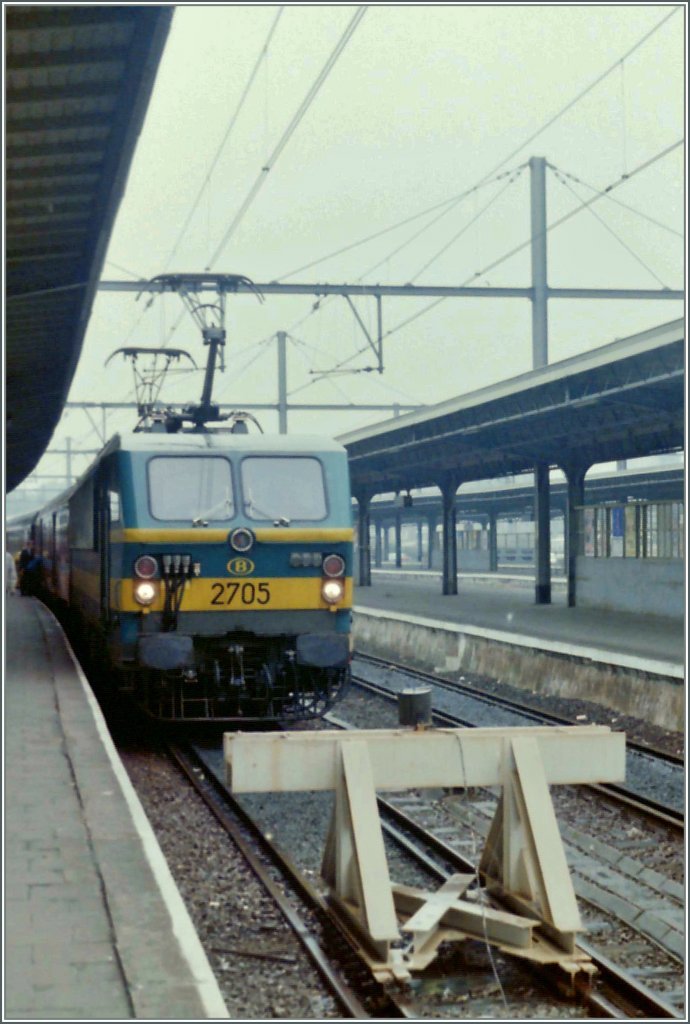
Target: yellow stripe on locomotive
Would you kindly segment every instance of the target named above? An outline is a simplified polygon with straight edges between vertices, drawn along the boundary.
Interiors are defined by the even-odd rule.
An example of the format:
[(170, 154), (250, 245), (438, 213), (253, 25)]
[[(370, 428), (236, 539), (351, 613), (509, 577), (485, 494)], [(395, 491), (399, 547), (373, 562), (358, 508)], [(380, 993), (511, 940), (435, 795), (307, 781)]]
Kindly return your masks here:
[[(322, 578), (253, 578), (191, 578), (186, 583), (178, 613), (183, 616), (185, 612), (201, 612), (222, 613), (226, 611), (261, 610), (329, 610), (334, 611), (352, 608), (352, 578), (345, 578), (343, 596), (336, 605), (326, 601), (322, 594)], [(110, 582), (110, 605), (115, 612), (162, 612), (164, 604), (164, 589), (162, 580), (141, 581), (123, 579)], [(153, 598), (143, 605), (135, 595), (136, 587), (151, 587)]]

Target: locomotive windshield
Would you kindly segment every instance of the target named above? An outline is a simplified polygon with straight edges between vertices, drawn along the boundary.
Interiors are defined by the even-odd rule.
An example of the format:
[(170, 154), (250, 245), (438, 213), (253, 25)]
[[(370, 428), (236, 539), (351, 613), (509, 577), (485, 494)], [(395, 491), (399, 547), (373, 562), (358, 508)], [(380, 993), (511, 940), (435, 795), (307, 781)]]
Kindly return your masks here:
[(148, 463), (149, 497), (151, 514), (155, 519), (195, 521), (201, 519), (224, 521), (231, 519), (235, 512), (231, 467), (227, 459), (215, 456), (175, 456), (171, 457), (154, 457)]
[(256, 520), (276, 519), (317, 521), (325, 518), (327, 514), (326, 496), (322, 467), (317, 459), (310, 457), (269, 456), (271, 457), (246, 457), (241, 464), (241, 471), (244, 512), (248, 518)]

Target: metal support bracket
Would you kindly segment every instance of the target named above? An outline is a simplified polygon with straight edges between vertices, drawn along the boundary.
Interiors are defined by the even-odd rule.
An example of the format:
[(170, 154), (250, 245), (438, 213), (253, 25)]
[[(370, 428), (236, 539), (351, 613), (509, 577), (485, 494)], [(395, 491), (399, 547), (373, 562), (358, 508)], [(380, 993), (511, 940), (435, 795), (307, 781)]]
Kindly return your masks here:
[[(619, 781), (625, 776), (625, 735), (600, 726), (499, 729), (406, 729), (262, 734), (225, 733), (224, 752), (228, 779), (235, 792), (332, 790), (336, 796), (320, 872), (330, 888), (331, 903), (379, 980), (404, 981), (430, 964), (442, 942), (474, 938), (535, 963), (559, 965), (572, 981), (578, 972), (594, 973), (589, 957), (576, 948), (576, 936), (582, 927), (548, 785)], [(476, 875), (455, 873), (436, 892), (391, 883), (375, 791), (436, 787), (465, 788), (474, 786), (500, 786), (502, 793)], [(487, 905), (479, 881), (491, 897), (499, 899), (507, 910)]]
[(382, 325), (381, 296), (377, 294), (377, 338), (376, 343), (371, 336), (357, 309), (347, 293), (344, 296), (364, 334), (372, 350), (377, 358), (377, 365), (375, 368), (379, 373), (383, 373), (384, 368), (383, 363), (383, 348)]

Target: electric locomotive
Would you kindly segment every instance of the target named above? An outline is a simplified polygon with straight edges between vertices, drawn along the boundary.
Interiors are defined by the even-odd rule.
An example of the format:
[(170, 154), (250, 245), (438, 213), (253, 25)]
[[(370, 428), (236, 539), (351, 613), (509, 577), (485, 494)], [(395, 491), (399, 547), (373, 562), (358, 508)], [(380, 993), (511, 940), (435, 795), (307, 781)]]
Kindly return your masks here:
[[(220, 306), (191, 306), (200, 320), (208, 357), (200, 404), (176, 408), (156, 404), (161, 378), (155, 359), (171, 362), (189, 354), (177, 349), (120, 349), (135, 367), (140, 420), (132, 434), (113, 437), (80, 480), (36, 516), (32, 526), (33, 541), (42, 558), (44, 589), (73, 612), (92, 649), (105, 656), (120, 689), (151, 716), (164, 721), (234, 721), (303, 719), (322, 715), (342, 693), (350, 679), (353, 537), (351, 499), (346, 449), (333, 441), (311, 436), (249, 434), (250, 413), (221, 414), (211, 400), (214, 369), (226, 341), (222, 323), (225, 293), (249, 280), (235, 275), (216, 275)], [(156, 280), (190, 298), (203, 275), (172, 276)], [(154, 361), (147, 377), (136, 364), (143, 354)], [(210, 327), (203, 321), (210, 308), (221, 323)], [(208, 426), (227, 420), (230, 426)]]
[(34, 539), (42, 555), (45, 589), (68, 603), (94, 642), (103, 647), (121, 688), (153, 717), (168, 721), (308, 718), (325, 713), (349, 680), (353, 534), (347, 456), (340, 444), (319, 438), (204, 432), (178, 433), (142, 432), (113, 438), (90, 469), (64, 498), (36, 516)]

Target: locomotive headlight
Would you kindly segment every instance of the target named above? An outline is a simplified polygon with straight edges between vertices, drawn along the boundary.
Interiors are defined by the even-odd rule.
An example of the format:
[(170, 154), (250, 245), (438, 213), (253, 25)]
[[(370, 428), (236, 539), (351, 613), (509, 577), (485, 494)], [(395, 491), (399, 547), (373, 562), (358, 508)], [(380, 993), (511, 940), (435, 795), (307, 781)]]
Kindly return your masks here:
[(157, 574), (158, 566), (156, 559), (148, 555), (138, 557), (134, 564), (134, 572), (139, 578), (148, 580), (152, 578)]
[(343, 598), (344, 594), (344, 582), (340, 579), (328, 579), (323, 581), (321, 591), (323, 599), (330, 604), (335, 604)]
[(241, 527), (232, 531), (229, 536), (229, 542), (231, 547), (236, 551), (240, 553), (244, 553), (250, 550), (254, 543), (254, 534), (249, 528)]
[(345, 572), (345, 561), (339, 554), (330, 554), (323, 559), (323, 571), (325, 575), (332, 578), (335, 577), (343, 576)]
[(156, 595), (156, 588), (154, 584), (148, 581), (143, 580), (135, 583), (134, 588), (134, 597), (137, 602), (143, 606), (147, 606), (153, 603)]

